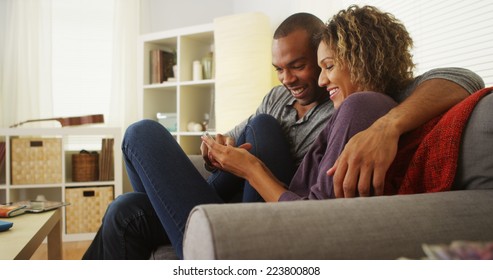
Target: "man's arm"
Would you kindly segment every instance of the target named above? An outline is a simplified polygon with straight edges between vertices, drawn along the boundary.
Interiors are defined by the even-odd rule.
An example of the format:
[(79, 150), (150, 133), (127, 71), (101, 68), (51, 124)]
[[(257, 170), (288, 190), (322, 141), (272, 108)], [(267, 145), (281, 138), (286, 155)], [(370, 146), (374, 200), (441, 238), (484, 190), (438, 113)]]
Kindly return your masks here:
[(334, 185), (334, 190), (336, 197), (355, 197), (357, 189), (360, 196), (369, 196), (371, 184), (374, 189), (374, 195), (383, 195), (385, 175), (396, 155), (398, 142), (401, 135), (416, 128), (444, 112), (468, 96), (469, 92), (457, 83), (443, 79), (431, 79), (422, 83), (417, 87), (409, 98), (378, 120), (366, 130), (359, 133), (351, 138), (333, 167), (327, 171), (328, 176), (333, 175)]

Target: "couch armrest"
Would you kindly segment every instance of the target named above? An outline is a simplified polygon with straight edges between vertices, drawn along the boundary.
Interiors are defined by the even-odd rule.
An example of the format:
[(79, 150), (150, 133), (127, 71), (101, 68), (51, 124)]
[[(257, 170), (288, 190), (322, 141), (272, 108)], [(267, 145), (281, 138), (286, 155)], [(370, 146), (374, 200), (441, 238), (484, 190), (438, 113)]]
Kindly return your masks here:
[(476, 190), (472, 191), (457, 191), (442, 193), (313, 201), (305, 201), (274, 203), (261, 203), (210, 205), (203, 205), (195, 207), (190, 214), (184, 239), (184, 255), (186, 259), (395, 259), (400, 257), (419, 258), (425, 256), (420, 245), (424, 243), (449, 243), (454, 240), (486, 241), (493, 240), (493, 220), (490, 215), (493, 211), (493, 190)]
[(188, 155), (189, 158), (195, 167), (205, 179), (206, 178), (210, 175), (210, 172), (205, 169), (204, 165), (204, 161), (201, 155)]

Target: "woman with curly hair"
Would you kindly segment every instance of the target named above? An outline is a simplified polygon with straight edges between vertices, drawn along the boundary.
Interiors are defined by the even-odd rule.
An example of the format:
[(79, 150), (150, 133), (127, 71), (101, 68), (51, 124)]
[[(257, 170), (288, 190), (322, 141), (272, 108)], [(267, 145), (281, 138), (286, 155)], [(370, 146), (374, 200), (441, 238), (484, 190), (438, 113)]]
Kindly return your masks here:
[(235, 174), (246, 179), (266, 201), (285, 201), (307, 199), (326, 199), (335, 197), (332, 178), (326, 173), (334, 164), (345, 145), (353, 135), (367, 128), (375, 121), (397, 105), (392, 96), (403, 89), (413, 80), (412, 71), (414, 66), (411, 53), (412, 41), (405, 27), (390, 14), (381, 12), (377, 8), (369, 6), (351, 6), (347, 9), (341, 11), (328, 22), (325, 31), (319, 36), (318, 63), (322, 69), (319, 79), (319, 85), (326, 88), (336, 110), (325, 128), (314, 142), (294, 176), (289, 186), (284, 185), (272, 175), (267, 166), (245, 149), (219, 145), (211, 139), (202, 139), (209, 147), (211, 156), (217, 167)]

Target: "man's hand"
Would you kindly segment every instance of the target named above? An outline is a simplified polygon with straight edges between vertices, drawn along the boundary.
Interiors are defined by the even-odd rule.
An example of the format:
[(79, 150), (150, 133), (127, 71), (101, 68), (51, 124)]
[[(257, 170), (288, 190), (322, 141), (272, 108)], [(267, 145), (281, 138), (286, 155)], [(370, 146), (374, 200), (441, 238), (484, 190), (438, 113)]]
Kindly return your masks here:
[(334, 190), (336, 198), (360, 196), (369, 196), (371, 186), (375, 189), (373, 195), (383, 195), (385, 176), (388, 169), (396, 156), (398, 143), (400, 134), (390, 125), (382, 119), (376, 121), (373, 125), (366, 130), (354, 135), (346, 145), (343, 151), (332, 168), (327, 171), (327, 175), (333, 176)]
[(226, 144), (219, 143), (213, 139), (206, 136), (202, 136), (202, 140), (203, 144), (207, 147), (208, 153), (208, 161), (211, 162), (214, 168), (224, 170), (232, 173), (240, 177), (245, 178), (246, 174), (245, 170), (249, 170), (246, 166), (248, 161), (257, 161), (259, 160), (248, 152), (252, 147), (250, 143), (245, 143), (237, 147), (230, 145), (226, 141)]
[[(215, 165), (217, 165), (213, 160), (211, 161), (213, 158), (210, 154), (209, 150), (207, 146), (204, 142), (202, 142), (200, 148), (202, 157), (203, 157), (205, 164), (206, 168), (210, 171), (212, 171), (213, 170)], [(235, 145), (235, 139), (229, 136), (220, 134), (216, 134), (215, 142), (218, 144), (226, 146), (229, 145), (234, 147)]]

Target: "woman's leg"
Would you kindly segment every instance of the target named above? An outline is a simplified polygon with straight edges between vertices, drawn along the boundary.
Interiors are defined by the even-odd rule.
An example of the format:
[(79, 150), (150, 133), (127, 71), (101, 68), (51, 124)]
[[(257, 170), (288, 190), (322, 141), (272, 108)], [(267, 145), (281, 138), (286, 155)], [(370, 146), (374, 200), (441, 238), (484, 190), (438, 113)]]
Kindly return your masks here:
[(146, 193), (178, 256), (183, 259), (182, 250), (183, 236), (187, 219), (192, 208), (200, 204), (223, 202), (216, 193), (207, 183), (170, 133), (160, 124), (154, 121), (144, 120), (131, 125), (127, 130), (122, 144), (122, 148), (129, 178), (135, 191)]
[[(277, 178), (288, 185), (295, 171), (295, 164), (290, 152), (290, 148), (285, 136), (279, 123), (274, 117), (266, 114), (262, 114), (255, 117), (249, 122), (244, 131), (236, 141), (237, 146), (246, 143), (252, 144), (252, 148), (249, 152), (264, 162)], [(243, 193), (242, 202), (251, 202), (264, 201), (262, 198), (250, 184), (242, 178), (236, 176), (230, 173), (217, 170), (208, 178), (208, 182), (225, 201), (229, 201), (234, 198), (239, 194)]]

